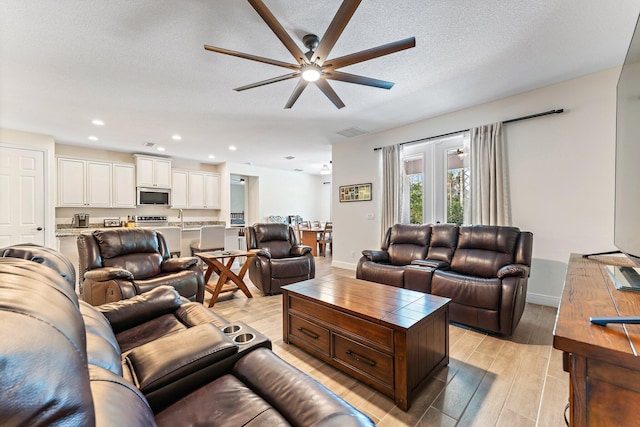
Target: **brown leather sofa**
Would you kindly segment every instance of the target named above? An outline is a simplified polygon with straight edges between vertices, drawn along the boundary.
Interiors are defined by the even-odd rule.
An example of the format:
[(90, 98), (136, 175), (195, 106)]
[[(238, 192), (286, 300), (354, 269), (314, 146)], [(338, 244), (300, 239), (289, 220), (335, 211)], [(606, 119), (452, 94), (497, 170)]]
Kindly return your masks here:
[[(356, 277), (450, 298), (450, 317), (451, 321), (498, 334), (512, 335), (520, 320), (525, 307), (527, 286), (531, 263), (533, 234), (511, 227), (487, 226), (482, 225), (458, 226), (447, 224), (415, 226), (431, 229), (431, 236), (425, 256), (421, 258), (416, 257), (403, 266), (386, 264), (384, 252), (388, 252), (394, 239), (390, 238), (389, 243), (383, 242), (382, 251), (364, 251), (356, 272)], [(395, 225), (389, 230), (396, 230), (398, 234), (406, 228)], [(396, 235), (396, 244), (409, 244)], [(402, 281), (398, 279), (400, 269)]]
[[(189, 425), (260, 425), (373, 426), (371, 420), (315, 381), (280, 359), (264, 345), (244, 349), (214, 325), (224, 320), (197, 303), (188, 303), (169, 287), (157, 288), (148, 293), (96, 308), (78, 300), (73, 289), (60, 273), (25, 255), (17, 258), (0, 258), (0, 364), (0, 425), (95, 425), (118, 426)], [(133, 348), (122, 351), (119, 344), (127, 340)], [(147, 323), (165, 327), (161, 334)], [(161, 336), (155, 337), (145, 336), (145, 330)], [(171, 316), (189, 321), (182, 325)], [(140, 327), (134, 335), (126, 333)]]
[(192, 301), (202, 302), (204, 298), (204, 276), (196, 258), (192, 257), (172, 258), (163, 235), (151, 229), (133, 228), (98, 229), (90, 233), (80, 235), (77, 240), (79, 259), (80, 293), (83, 300), (93, 305), (98, 305), (132, 297), (163, 285), (173, 286), (180, 295)]
[(252, 258), (249, 268), (249, 275), (252, 283), (267, 295), (281, 293), (281, 286), (315, 278), (315, 259), (309, 246), (299, 245), (293, 228), (286, 224), (274, 223), (259, 223), (247, 228), (246, 237), (248, 250), (256, 250), (256, 256)]

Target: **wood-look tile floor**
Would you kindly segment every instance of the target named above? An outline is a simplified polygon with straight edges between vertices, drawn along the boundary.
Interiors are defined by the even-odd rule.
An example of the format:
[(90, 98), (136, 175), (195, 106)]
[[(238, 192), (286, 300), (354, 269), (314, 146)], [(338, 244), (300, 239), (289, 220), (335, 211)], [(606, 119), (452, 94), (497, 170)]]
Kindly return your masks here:
[[(562, 356), (560, 351), (552, 348), (552, 334), (556, 313), (555, 308), (527, 303), (523, 317), (514, 335), (508, 338), (497, 337), (456, 325), (450, 325), (450, 364), (435, 376), (420, 392), (407, 412), (398, 408), (391, 399), (282, 340), (282, 295), (265, 296), (251, 284), (247, 274), (245, 279), (254, 297), (249, 299), (240, 292), (220, 299), (211, 309), (231, 321), (243, 321), (265, 334), (272, 340), (274, 353), (308, 374), (366, 414), (379, 426), (539, 426), (543, 427), (564, 426), (564, 410), (569, 394), (569, 375), (562, 370)], [(331, 257), (316, 257), (316, 277), (327, 275), (355, 277), (355, 271), (331, 267)], [(206, 305), (211, 294), (206, 293), (205, 300)]]

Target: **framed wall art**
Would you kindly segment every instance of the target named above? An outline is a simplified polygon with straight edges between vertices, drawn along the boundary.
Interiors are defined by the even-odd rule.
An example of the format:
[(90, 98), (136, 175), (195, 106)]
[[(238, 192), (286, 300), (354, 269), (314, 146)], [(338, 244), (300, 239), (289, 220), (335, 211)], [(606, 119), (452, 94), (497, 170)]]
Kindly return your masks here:
[(339, 201), (342, 202), (365, 201), (372, 201), (372, 183), (366, 183), (364, 184), (359, 184), (340, 186), (339, 189)]

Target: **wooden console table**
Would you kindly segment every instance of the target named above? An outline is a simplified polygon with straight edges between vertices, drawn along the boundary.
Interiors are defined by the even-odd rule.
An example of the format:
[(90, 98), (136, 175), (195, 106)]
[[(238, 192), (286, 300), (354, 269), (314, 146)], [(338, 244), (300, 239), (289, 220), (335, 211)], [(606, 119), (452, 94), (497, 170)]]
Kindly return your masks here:
[(282, 287), (283, 303), (284, 342), (296, 345), (322, 360), (393, 398), (398, 406), (405, 411), (410, 407), (411, 400), (432, 375), (449, 362), (449, 299), (386, 285), (343, 277), (337, 277), (329, 280), (313, 279)]
[(566, 279), (554, 331), (553, 346), (563, 351), (563, 368), (570, 373), (570, 422), (572, 426), (639, 426), (640, 422), (637, 411), (640, 399), (640, 325), (630, 325), (610, 324), (606, 327), (590, 324), (589, 317), (612, 316), (640, 316), (640, 293), (616, 290), (605, 269), (605, 265), (632, 265), (625, 257), (600, 256), (587, 259), (573, 253), (570, 258)]

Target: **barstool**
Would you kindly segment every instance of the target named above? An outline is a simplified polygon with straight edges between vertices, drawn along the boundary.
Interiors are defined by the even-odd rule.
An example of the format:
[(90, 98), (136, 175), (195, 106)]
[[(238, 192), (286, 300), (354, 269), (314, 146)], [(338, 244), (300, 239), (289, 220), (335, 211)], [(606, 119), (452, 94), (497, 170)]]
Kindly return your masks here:
[(181, 228), (176, 226), (168, 226), (164, 227), (156, 227), (152, 229), (161, 233), (164, 237), (166, 241), (169, 248), (170, 253), (172, 257), (181, 257)]
[(214, 225), (212, 226), (202, 226), (200, 230), (200, 239), (191, 241), (190, 246), (192, 257), (197, 252), (205, 252), (219, 250), (223, 250), (225, 245), (225, 225)]

